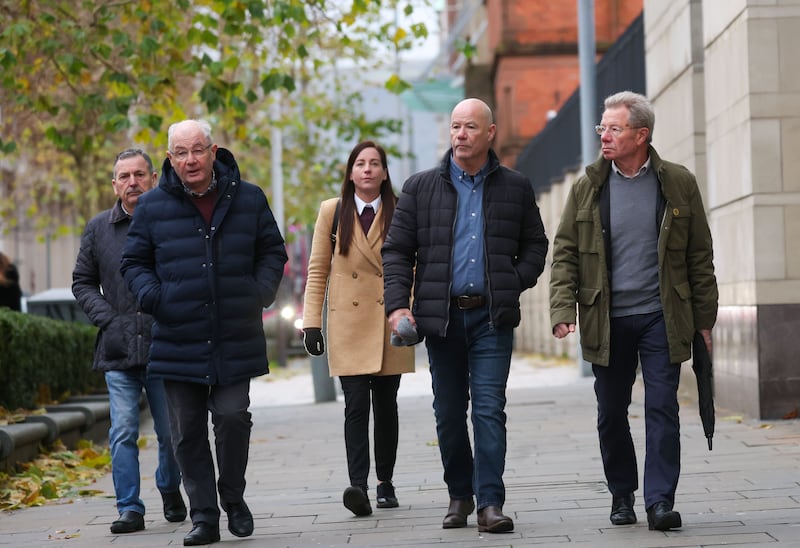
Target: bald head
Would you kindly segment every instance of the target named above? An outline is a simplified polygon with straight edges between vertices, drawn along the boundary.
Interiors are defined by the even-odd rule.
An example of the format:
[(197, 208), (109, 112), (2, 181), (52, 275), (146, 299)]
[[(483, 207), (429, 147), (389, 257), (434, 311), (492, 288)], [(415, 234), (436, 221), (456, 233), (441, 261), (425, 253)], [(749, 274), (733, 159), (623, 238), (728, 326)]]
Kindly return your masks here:
[(467, 98), (458, 103), (452, 112), (450, 129), (452, 152), (455, 163), (465, 171), (473, 175), (479, 171), (488, 160), (490, 148), (497, 128), (493, 122), (492, 111), (484, 101), (476, 98)]
[(486, 121), (487, 126), (493, 124), (493, 115), (490, 107), (483, 101), (477, 98), (468, 98), (459, 102), (453, 110), (452, 116), (465, 112), (470, 112), (477, 116), (481, 117)]

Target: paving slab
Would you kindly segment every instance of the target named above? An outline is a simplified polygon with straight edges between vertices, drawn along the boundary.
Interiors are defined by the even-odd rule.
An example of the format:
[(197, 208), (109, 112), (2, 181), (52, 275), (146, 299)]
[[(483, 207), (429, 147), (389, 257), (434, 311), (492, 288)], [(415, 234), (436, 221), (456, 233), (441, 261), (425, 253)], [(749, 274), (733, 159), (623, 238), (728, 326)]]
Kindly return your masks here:
[[(648, 531), (641, 493), (637, 493), (637, 525), (614, 527), (608, 521), (610, 499), (602, 472), (596, 430), (596, 407), (591, 378), (581, 377), (577, 366), (526, 356), (514, 356), (508, 394), (508, 449), (505, 479), (507, 490), (506, 512), (516, 521), (514, 533), (497, 535), (478, 533), (474, 513), (466, 529), (444, 530), (440, 527), (448, 501), (435, 434), (429, 376), (422, 351), (418, 353), (418, 373), (404, 376), (398, 401), (400, 416), (400, 445), (394, 481), (401, 507), (394, 509), (377, 509), (368, 517), (356, 518), (342, 506), (342, 492), (348, 484), (343, 436), (343, 401), (314, 403), (313, 384), (308, 367), (300, 365), (279, 380), (254, 379), (251, 393), (254, 428), (251, 441), (246, 498), (255, 518), (255, 534), (243, 540), (230, 535), (223, 515), (221, 546), (279, 547), (398, 546), (583, 546), (587, 547), (800, 546), (800, 420), (761, 422), (718, 409), (714, 451), (708, 451), (694, 401), (682, 401), (682, 474), (676, 497), (676, 509), (682, 513), (684, 528), (666, 533)], [(0, 513), (0, 546), (29, 547), (111, 546), (136, 547), (180, 546), (191, 523), (173, 524), (164, 520), (153, 478), (156, 462), (156, 445), (152, 434), (141, 452), (143, 497), (148, 510), (145, 531), (126, 535), (111, 535), (109, 525), (117, 517), (110, 474), (90, 486), (103, 495), (66, 500), (40, 507)], [(631, 427), (641, 461), (645, 444), (641, 387), (636, 388), (631, 409)], [(374, 506), (374, 471), (370, 491)]]

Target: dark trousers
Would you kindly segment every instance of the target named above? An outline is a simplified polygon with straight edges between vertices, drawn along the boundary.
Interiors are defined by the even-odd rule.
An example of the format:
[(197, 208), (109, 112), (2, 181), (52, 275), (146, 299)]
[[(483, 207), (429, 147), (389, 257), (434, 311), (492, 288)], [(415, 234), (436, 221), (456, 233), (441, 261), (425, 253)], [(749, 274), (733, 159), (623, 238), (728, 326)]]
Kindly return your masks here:
[[(203, 522), (215, 525), (219, 522), (220, 512), (217, 502), (217, 489), (224, 510), (227, 503), (242, 502), (245, 488), (245, 476), (252, 423), (249, 410), (249, 380), (231, 385), (221, 386), (210, 386), (198, 383), (163, 381), (167, 399), (174, 452), (182, 473), (184, 485), (190, 504), (190, 516), (193, 523)], [(212, 420), (219, 477), (215, 485), (216, 474), (208, 437), (208, 415), (210, 411)]]
[(396, 460), (399, 432), (397, 404), (397, 394), (400, 383), (401, 375), (356, 375), (352, 376), (341, 376), (340, 380), (345, 400), (345, 415), (344, 432), (350, 482), (352, 486), (367, 488), (370, 466), (369, 427), (370, 395), (372, 400), (375, 465), (378, 481), (391, 481)]
[(661, 312), (611, 319), (610, 363), (608, 367), (593, 365), (598, 406), (598, 432), (605, 475), (612, 495), (617, 496), (633, 493), (638, 487), (638, 468), (628, 417), (632, 388), (636, 378), (637, 365), (641, 362), (645, 393), (646, 450), (644, 472), (644, 500), (646, 509), (661, 501), (666, 501), (672, 506), (680, 472), (680, 436), (677, 393), (680, 375), (680, 364), (670, 364), (665, 323)]

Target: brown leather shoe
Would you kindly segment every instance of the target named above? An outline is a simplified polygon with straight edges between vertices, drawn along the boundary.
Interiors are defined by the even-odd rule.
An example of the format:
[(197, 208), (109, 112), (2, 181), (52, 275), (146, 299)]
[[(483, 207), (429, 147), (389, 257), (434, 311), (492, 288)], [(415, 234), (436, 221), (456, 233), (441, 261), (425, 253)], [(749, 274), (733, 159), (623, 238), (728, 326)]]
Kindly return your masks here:
[(479, 532), (502, 533), (512, 532), (515, 527), (511, 518), (503, 514), (500, 508), (493, 506), (488, 506), (478, 511), (478, 528)]
[(475, 508), (474, 502), (472, 498), (466, 499), (455, 499), (451, 498), (449, 503), (448, 512), (443, 521), (443, 529), (458, 528), (463, 528), (467, 526), (467, 516), (473, 512)]

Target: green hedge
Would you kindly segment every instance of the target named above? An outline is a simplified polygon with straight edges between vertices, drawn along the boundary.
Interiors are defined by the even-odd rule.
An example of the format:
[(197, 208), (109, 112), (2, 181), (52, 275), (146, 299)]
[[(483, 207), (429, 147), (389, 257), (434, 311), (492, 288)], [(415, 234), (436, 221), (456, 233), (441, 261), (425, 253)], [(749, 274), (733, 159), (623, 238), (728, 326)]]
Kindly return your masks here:
[(70, 395), (93, 393), (105, 389), (104, 377), (91, 369), (97, 328), (85, 324), (56, 320), (44, 317), (15, 312), (5, 308), (0, 308), (0, 405), (10, 410), (21, 408), (34, 409), (44, 404), (48, 404)]

